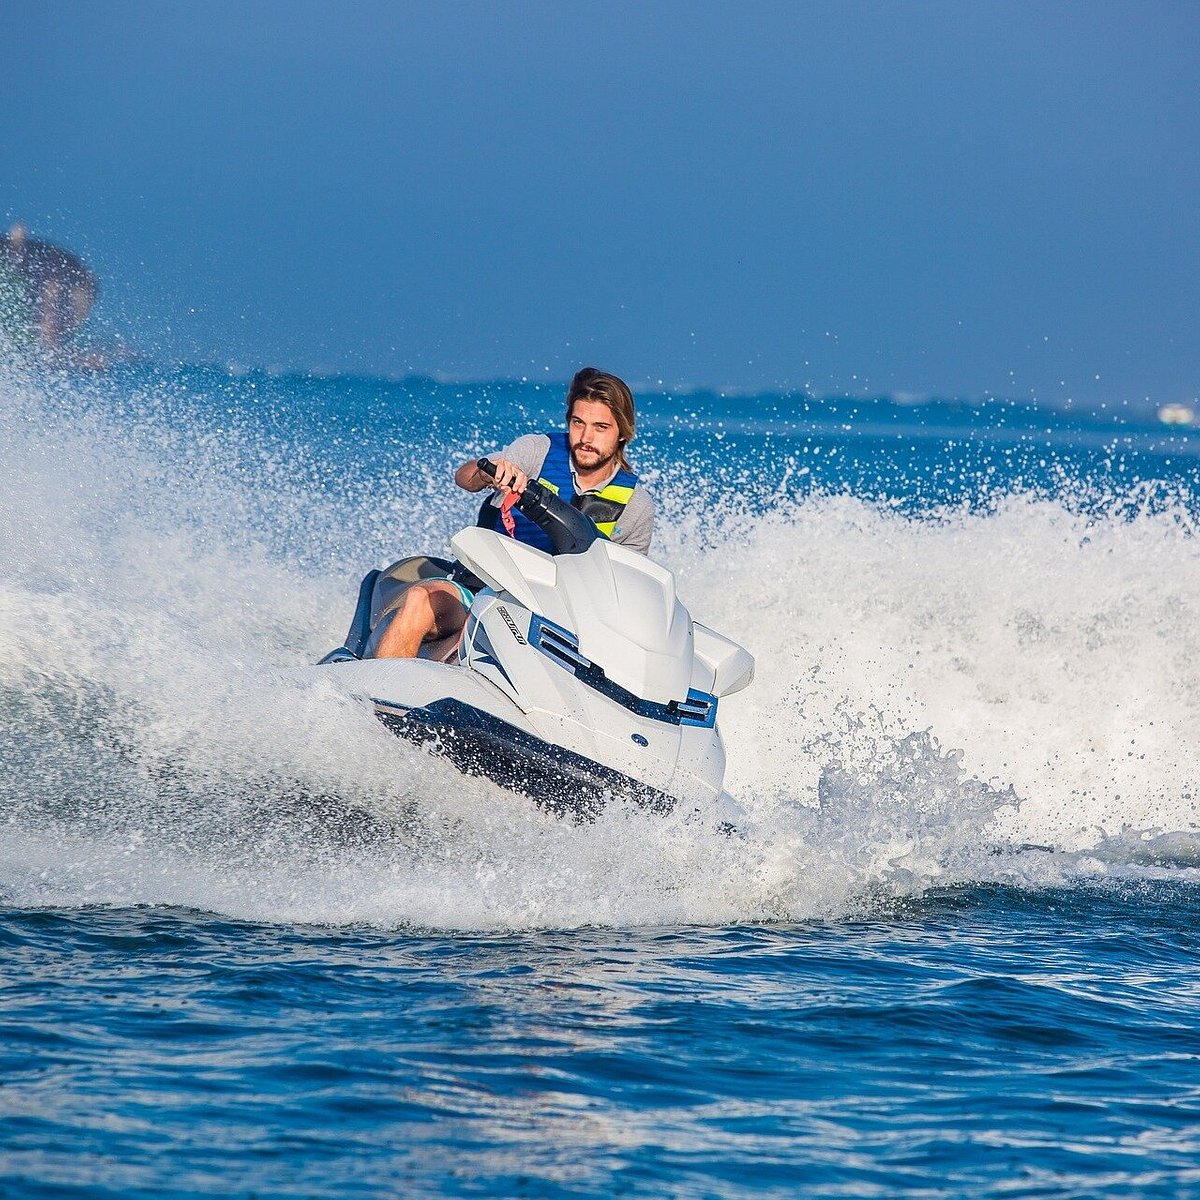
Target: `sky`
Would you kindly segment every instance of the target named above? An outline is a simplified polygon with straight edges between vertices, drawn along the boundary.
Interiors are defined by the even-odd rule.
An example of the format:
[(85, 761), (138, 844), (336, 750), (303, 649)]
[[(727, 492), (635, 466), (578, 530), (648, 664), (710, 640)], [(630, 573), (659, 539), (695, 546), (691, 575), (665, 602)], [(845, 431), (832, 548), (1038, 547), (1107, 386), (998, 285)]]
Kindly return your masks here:
[(534, 0), (491, 3), (390, 0), (164, 3), (147, 0), (0, 0), (0, 217), (80, 253), (103, 282), (93, 322), (153, 358), (289, 369), (464, 378), (567, 378), (580, 364), (597, 364), (639, 384), (876, 395), (1034, 398), (1043, 402), (1190, 401), (1200, 394), (1200, 3), (853, 0), (823, 3)]

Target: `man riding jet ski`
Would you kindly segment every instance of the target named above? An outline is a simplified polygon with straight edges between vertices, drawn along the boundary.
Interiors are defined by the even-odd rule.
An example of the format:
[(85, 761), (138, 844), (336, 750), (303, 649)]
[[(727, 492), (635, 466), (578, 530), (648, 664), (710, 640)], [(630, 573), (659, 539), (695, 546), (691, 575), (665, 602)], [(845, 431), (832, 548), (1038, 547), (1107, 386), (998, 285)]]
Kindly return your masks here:
[(542, 464), (524, 471), (519, 460), (537, 439), (519, 439), (495, 463), (483, 458), (460, 466), (456, 481), (471, 492), (493, 485), (504, 499), (484, 502), (478, 524), (451, 539), (457, 562), (421, 556), (366, 575), (346, 643), (320, 662), (347, 692), (370, 700), (378, 717), (399, 735), (428, 745), (466, 772), (484, 775), (560, 814), (593, 817), (610, 794), (665, 812), (679, 799), (695, 806), (720, 798), (726, 756), (716, 724), (718, 698), (747, 686), (753, 675), (753, 658), (743, 648), (692, 620), (676, 595), (672, 574), (647, 558), (654, 509), (624, 462), (623, 447), (633, 435), (632, 398), (624, 384), (589, 368), (575, 376), (568, 399), (568, 434), (541, 438)]
[[(590, 518), (605, 537), (645, 554), (649, 553), (655, 507), (629, 466), (625, 451), (635, 435), (634, 399), (628, 387), (620, 378), (589, 367), (576, 373), (567, 395), (567, 432), (524, 436), (509, 445), (494, 460), (495, 474), (485, 475), (472, 460), (465, 463), (455, 473), (455, 483), (471, 493), (494, 487), (499, 492), (495, 502), (481, 509), (480, 523), (495, 529), (499, 517), (517, 540), (551, 553), (551, 540), (537, 524), (512, 507), (530, 479), (535, 479)], [(464, 626), (473, 596), (461, 580), (424, 580), (408, 590), (384, 616), (370, 652), (377, 657), (415, 657), (426, 642), (450, 639)]]

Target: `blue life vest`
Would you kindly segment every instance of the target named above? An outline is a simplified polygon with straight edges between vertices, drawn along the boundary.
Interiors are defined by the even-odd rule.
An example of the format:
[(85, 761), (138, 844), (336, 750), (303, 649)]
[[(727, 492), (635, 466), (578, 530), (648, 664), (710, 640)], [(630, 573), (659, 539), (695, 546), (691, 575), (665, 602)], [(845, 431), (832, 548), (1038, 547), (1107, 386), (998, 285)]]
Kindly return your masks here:
[[(623, 468), (600, 490), (576, 494), (572, 472), (568, 439), (565, 431), (549, 434), (550, 445), (537, 480), (592, 520), (603, 537), (610, 538), (638, 482), (638, 476)], [(514, 537), (523, 542), (547, 553), (554, 552), (549, 537), (541, 528), (514, 508), (511, 513), (515, 523)], [(488, 500), (481, 510), (479, 523), (494, 529), (499, 511)]]

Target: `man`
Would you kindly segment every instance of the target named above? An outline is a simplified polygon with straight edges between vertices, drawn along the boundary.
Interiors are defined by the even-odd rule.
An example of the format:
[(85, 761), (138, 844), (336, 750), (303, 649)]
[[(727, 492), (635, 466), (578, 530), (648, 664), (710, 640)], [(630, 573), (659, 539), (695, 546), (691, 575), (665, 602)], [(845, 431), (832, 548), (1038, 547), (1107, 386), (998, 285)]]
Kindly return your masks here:
[[(567, 432), (520, 436), (491, 460), (497, 469), (494, 480), (479, 471), (476, 458), (464, 463), (455, 471), (455, 482), (468, 493), (496, 488), (495, 506), (503, 495), (522, 492), (531, 478), (536, 478), (591, 518), (609, 539), (647, 555), (651, 542), (655, 506), (629, 467), (625, 449), (635, 436), (634, 400), (628, 386), (617, 377), (588, 366), (576, 374), (567, 393)], [(375, 643), (374, 657), (415, 657), (425, 641), (448, 639), (461, 631), (473, 596), (466, 588), (448, 580), (425, 580), (409, 587), (399, 608)], [(513, 509), (514, 538), (548, 552), (550, 540), (538, 526)]]
[(6, 234), (0, 234), (0, 333), (15, 347), (25, 349), (35, 345), (44, 352), (52, 353), (60, 350), (70, 335), (87, 317), (95, 300), (98, 288), (96, 278), (76, 256), (53, 244), (29, 238), (24, 226), (17, 224)]

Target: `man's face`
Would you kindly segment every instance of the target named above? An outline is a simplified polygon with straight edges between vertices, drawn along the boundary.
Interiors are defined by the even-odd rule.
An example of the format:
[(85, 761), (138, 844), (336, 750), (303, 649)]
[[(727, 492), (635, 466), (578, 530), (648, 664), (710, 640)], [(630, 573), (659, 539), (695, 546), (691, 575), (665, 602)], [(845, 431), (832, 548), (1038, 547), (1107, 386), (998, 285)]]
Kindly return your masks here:
[(613, 462), (617, 456), (619, 435), (618, 426), (610, 408), (601, 401), (577, 400), (574, 404), (568, 422), (568, 442), (572, 459), (577, 470), (583, 472), (593, 472)]

